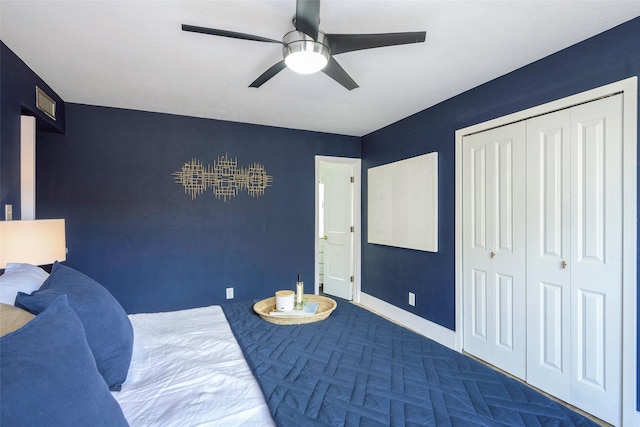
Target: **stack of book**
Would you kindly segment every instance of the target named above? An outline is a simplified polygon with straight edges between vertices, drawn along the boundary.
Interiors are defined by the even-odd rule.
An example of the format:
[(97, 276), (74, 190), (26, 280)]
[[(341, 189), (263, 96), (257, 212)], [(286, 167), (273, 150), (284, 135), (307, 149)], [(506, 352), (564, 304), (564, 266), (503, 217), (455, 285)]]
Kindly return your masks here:
[(309, 302), (305, 303), (301, 309), (297, 309), (285, 311), (278, 311), (274, 310), (269, 313), (272, 316), (308, 316), (316, 314), (319, 304), (318, 302)]

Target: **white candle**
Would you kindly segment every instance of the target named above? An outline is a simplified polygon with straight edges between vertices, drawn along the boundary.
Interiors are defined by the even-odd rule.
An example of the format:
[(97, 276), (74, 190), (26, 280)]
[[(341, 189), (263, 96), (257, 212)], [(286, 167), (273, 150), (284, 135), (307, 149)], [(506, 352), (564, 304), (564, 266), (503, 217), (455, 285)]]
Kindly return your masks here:
[(294, 309), (294, 292), (290, 290), (280, 290), (275, 293), (276, 303), (276, 311), (289, 311)]

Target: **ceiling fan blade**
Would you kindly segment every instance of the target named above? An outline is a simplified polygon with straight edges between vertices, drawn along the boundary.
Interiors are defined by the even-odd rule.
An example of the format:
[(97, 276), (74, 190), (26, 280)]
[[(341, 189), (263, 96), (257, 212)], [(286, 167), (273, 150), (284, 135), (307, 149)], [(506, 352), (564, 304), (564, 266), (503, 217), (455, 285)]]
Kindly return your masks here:
[(332, 55), (359, 50), (398, 45), (424, 42), (426, 38), (426, 31), (420, 32), (387, 33), (379, 34), (325, 34)]
[(282, 44), (281, 41), (271, 39), (253, 35), (224, 30), (182, 24), (182, 30), (185, 31), (206, 34), (226, 37), (240, 39), (245, 40), (276, 43)]
[(273, 77), (282, 70), (286, 67), (284, 60), (282, 60), (272, 66), (268, 69), (253, 82), (249, 87), (259, 88), (259, 87)]
[(296, 5), (295, 27), (297, 31), (303, 32), (315, 40), (317, 40), (318, 36), (319, 20), (320, 0), (297, 0)]
[(338, 63), (333, 57), (330, 57), (329, 61), (325, 67), (322, 71), (327, 75), (343, 86), (348, 90), (352, 90), (359, 87), (356, 83), (346, 72)]

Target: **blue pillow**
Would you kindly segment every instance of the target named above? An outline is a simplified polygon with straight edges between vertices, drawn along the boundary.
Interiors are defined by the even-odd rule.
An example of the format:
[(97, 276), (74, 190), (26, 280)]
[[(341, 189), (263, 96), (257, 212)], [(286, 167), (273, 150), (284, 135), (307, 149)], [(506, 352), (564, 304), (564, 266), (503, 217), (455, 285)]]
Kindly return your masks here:
[(95, 359), (99, 371), (112, 391), (118, 391), (126, 379), (131, 359), (133, 347), (133, 331), (129, 318), (118, 302), (104, 287), (84, 274), (56, 262), (52, 268), (51, 274), (38, 290), (29, 295), (21, 292), (17, 295), (15, 305), (36, 314), (41, 313), (61, 295), (67, 295), (70, 307), (74, 310), (84, 327), (87, 341)]
[(94, 359), (86, 340), (82, 324), (68, 304), (67, 296), (60, 296), (43, 312), (21, 328), (0, 338), (0, 400), (2, 407), (0, 414), (0, 426), (128, 426), (120, 407), (112, 395), (96, 367)]

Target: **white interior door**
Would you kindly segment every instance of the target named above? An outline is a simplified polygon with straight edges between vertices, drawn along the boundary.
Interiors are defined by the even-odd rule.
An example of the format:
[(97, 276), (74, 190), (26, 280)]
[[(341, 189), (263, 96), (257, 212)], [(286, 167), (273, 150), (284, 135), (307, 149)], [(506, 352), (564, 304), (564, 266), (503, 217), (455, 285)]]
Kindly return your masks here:
[(487, 164), (491, 157), (488, 153), (490, 145), (490, 132), (483, 132), (463, 138), (463, 186), (465, 190), (463, 196), (464, 213), (463, 218), (463, 242), (464, 264), (463, 268), (464, 304), (464, 350), (484, 360), (492, 359), (492, 349), (493, 333), (489, 326), (494, 323), (493, 316), (494, 311), (489, 307), (489, 283), (492, 273), (490, 253), (492, 249), (490, 240), (491, 232), (491, 204), (488, 183), (492, 180)]
[(322, 174), (321, 178), (324, 185), (324, 227), (325, 231), (324, 242), (324, 280), (323, 291), (328, 294), (348, 300), (353, 299), (354, 253), (354, 229), (355, 225), (354, 216), (354, 165), (344, 163), (321, 163)]
[(570, 166), (570, 110), (564, 110), (527, 120), (527, 236), (527, 307), (529, 311), (527, 318), (527, 382), (565, 401), (570, 401), (571, 389), (570, 328), (571, 314), (571, 275), (567, 264), (570, 260), (571, 221), (570, 214), (571, 203)]
[(622, 101), (619, 95), (527, 120), (527, 332), (527, 382), (593, 414), (617, 426), (621, 421), (622, 280)]
[(621, 416), (622, 346), (622, 168), (622, 95), (607, 98), (575, 107), (571, 111), (572, 182), (571, 213), (571, 259), (568, 266), (571, 272), (572, 338), (571, 366), (574, 372), (571, 383), (572, 396), (571, 402), (610, 423), (620, 425)]
[(465, 189), (463, 197), (463, 248), (464, 256), (463, 277), (465, 313), (464, 324), (464, 350), (520, 378), (525, 378), (526, 359), (525, 288), (525, 182), (523, 171), (525, 164), (525, 125), (521, 122), (465, 137), (463, 143), (463, 181)]

